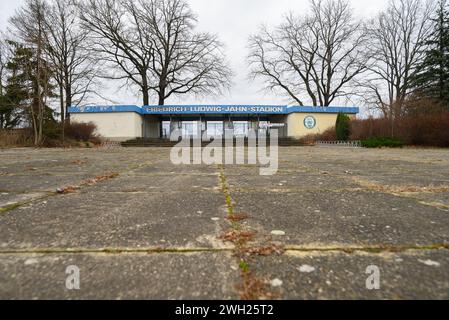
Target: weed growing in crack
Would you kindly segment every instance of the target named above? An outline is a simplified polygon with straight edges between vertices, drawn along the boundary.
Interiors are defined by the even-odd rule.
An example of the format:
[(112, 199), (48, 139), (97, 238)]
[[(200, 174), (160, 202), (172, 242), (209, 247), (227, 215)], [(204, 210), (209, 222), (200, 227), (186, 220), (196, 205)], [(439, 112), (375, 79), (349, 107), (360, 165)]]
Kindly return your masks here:
[(284, 247), (273, 244), (270, 245), (261, 247), (245, 248), (242, 250), (245, 254), (250, 255), (263, 256), (278, 255), (282, 255), (285, 251)]
[(256, 233), (252, 231), (244, 230), (240, 230), (230, 229), (219, 237), (219, 239), (229, 242), (233, 243), (238, 246), (240, 247), (244, 245), (248, 242), (253, 240)]
[(249, 271), (249, 265), (246, 261), (242, 259), (241, 261), (240, 259), (239, 267), (243, 274), (244, 273), (248, 273)]
[(227, 217), (227, 220), (233, 222), (240, 222), (249, 218), (250, 217), (246, 214), (235, 214), (234, 212), (234, 214)]
[(247, 226), (243, 225), (241, 222), (249, 218), (249, 215), (242, 213), (239, 214), (234, 212), (234, 204), (226, 180), (223, 167), (220, 168), (220, 178), (221, 190), (225, 197), (227, 212), (227, 220), (232, 226), (218, 238), (224, 241), (233, 243), (235, 247), (233, 251), (235, 257), (239, 259), (239, 268), (241, 272), (241, 282), (235, 286), (239, 295), (242, 300), (273, 299), (274, 295), (267, 286), (268, 280), (257, 276), (255, 272), (251, 270), (247, 259), (251, 256), (267, 256), (273, 254), (281, 254), (285, 251), (281, 247), (271, 244), (265, 247), (257, 247), (249, 248), (248, 243), (253, 242), (256, 235), (256, 231), (248, 230)]
[(254, 275), (250, 271), (242, 274), (243, 280), (241, 284), (237, 285), (236, 288), (239, 294), (241, 300), (247, 300), (245, 301), (256, 300), (267, 300), (274, 299), (276, 296), (267, 289), (267, 284), (268, 280)]

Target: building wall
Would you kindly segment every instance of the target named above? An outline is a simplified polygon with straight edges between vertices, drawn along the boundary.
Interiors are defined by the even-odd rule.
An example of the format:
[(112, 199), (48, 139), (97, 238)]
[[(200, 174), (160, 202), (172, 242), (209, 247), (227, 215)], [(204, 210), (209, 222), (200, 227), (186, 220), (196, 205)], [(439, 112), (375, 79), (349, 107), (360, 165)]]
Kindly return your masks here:
[[(337, 115), (336, 113), (293, 113), (287, 116), (287, 128), (289, 137), (298, 138), (311, 134), (317, 134), (322, 133), (331, 127), (335, 126)], [(316, 124), (314, 128), (310, 129), (306, 128), (304, 124), (304, 120), (307, 116), (311, 116), (315, 118)]]
[(133, 112), (125, 112), (123, 113), (75, 113), (71, 114), (71, 121), (83, 123), (94, 122), (97, 126), (97, 133), (103, 137), (113, 141), (124, 141), (137, 138), (142, 137), (142, 116)]
[[(158, 138), (160, 134), (160, 121), (159, 117), (153, 116), (142, 116), (134, 112), (118, 112), (114, 113), (71, 113), (71, 120), (78, 122), (92, 122), (96, 124), (98, 129), (98, 133), (103, 137), (113, 141), (124, 141), (137, 138), (141, 138), (144, 130), (146, 138)], [(322, 133), (335, 125), (337, 113), (293, 113), (286, 116), (276, 116), (270, 117), (271, 123), (286, 123), (288, 127), (279, 129), (280, 138), (286, 136), (296, 138), (300, 138), (310, 134), (317, 134)], [(304, 119), (308, 116), (312, 116), (316, 121), (315, 127), (311, 129), (306, 128), (304, 124)], [(356, 118), (351, 113), (350, 118)], [(143, 122), (145, 118), (145, 125)]]

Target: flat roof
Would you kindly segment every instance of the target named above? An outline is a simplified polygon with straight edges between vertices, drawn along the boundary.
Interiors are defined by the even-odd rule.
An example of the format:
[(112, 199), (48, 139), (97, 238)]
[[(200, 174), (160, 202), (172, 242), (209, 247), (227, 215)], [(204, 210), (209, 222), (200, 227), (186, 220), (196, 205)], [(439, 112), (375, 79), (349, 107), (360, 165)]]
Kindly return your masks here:
[(287, 115), (293, 113), (334, 113), (359, 114), (359, 107), (348, 107), (330, 106), (326, 107), (308, 106), (294, 106), (272, 105), (180, 105), (148, 106), (140, 107), (136, 105), (91, 105), (93, 106), (75, 107), (68, 108), (69, 113), (101, 113), (134, 112), (143, 115), (184, 115), (205, 114), (218, 115), (222, 114), (257, 115)]

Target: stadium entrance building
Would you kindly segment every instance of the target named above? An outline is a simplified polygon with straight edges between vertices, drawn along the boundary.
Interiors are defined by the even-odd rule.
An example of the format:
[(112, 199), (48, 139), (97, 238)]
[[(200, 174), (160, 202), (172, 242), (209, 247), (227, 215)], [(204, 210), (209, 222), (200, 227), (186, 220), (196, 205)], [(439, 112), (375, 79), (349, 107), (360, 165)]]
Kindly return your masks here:
[(237, 137), (246, 136), (251, 128), (259, 133), (264, 133), (271, 128), (277, 128), (280, 137), (300, 138), (307, 135), (321, 133), (335, 125), (337, 116), (340, 112), (354, 118), (359, 111), (358, 107), (316, 107), (294, 106), (228, 105), (188, 105), (147, 106), (141, 107), (133, 105), (121, 105), (119, 106), (97, 106), (73, 107), (69, 109), (71, 120), (77, 122), (94, 122), (98, 129), (98, 134), (110, 140), (117, 141), (124, 141), (137, 138), (160, 139), (169, 139), (172, 131), (179, 130), (183, 136), (191, 136), (196, 137), (207, 132), (208, 135), (219, 136), (231, 131)]

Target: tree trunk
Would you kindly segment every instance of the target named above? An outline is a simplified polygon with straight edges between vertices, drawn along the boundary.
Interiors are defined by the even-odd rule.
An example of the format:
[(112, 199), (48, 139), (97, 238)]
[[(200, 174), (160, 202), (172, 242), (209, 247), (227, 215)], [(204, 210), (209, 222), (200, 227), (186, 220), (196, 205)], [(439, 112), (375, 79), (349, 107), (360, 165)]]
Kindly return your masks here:
[(62, 84), (60, 82), (59, 86), (60, 102), (61, 121), (62, 127), (62, 141), (64, 144), (65, 138), (65, 117), (64, 98), (64, 92)]
[[(161, 88), (158, 95), (159, 97), (158, 105), (163, 106), (165, 103), (165, 88)], [(159, 129), (159, 135), (161, 139), (163, 136), (162, 120), (161, 122), (160, 120)]]
[(158, 96), (159, 102), (158, 100), (158, 105), (165, 105), (165, 98), (166, 88), (165, 81), (164, 81), (161, 79), (159, 86)]
[(42, 134), (43, 114), (42, 110), (43, 108), (42, 104), (41, 89), (41, 83), (40, 85), (41, 77), (41, 29), (39, 29), (38, 43), (37, 50), (37, 66), (36, 79), (37, 91), (36, 95), (37, 101), (37, 125), (36, 132), (37, 136), (35, 138), (35, 145), (37, 146), (41, 144), (42, 138)]
[(390, 117), (391, 134), (391, 138), (394, 138), (394, 114), (393, 109), (394, 108), (390, 107), (390, 113), (389, 117)]
[(65, 117), (64, 99), (64, 93), (63, 86), (61, 85), (59, 85), (60, 103), (61, 121), (61, 123), (64, 123)]
[(148, 106), (149, 104), (149, 89), (147, 75), (146, 71), (142, 71), (141, 73), (142, 81), (141, 90), (142, 88), (143, 102), (143, 106)]
[(70, 116), (68, 112), (69, 108), (72, 107), (72, 89), (71, 85), (69, 81), (66, 81), (65, 98), (66, 101), (65, 106), (65, 120), (69, 120), (70, 122)]
[(149, 104), (149, 96), (148, 89), (144, 89), (142, 90), (143, 92), (143, 104), (144, 106), (148, 106)]
[[(43, 138), (43, 128), (44, 118), (45, 106), (43, 102), (43, 97), (46, 93), (44, 89), (41, 95), (41, 83), (43, 74), (42, 71), (42, 67), (43, 33), (42, 22), (43, 24), (42, 8), (40, 4), (38, 5), (37, 12), (38, 33), (37, 40), (37, 70), (36, 74), (37, 96), (36, 94), (38, 108), (37, 113), (37, 126), (38, 124), (37, 132), (37, 136), (35, 140), (36, 146), (40, 146), (42, 142)], [(47, 79), (44, 77), (45, 81)]]

